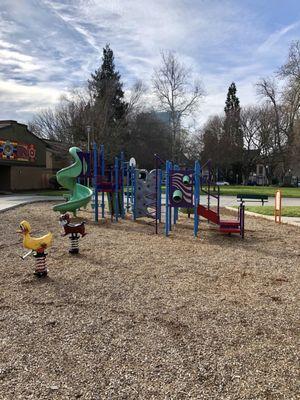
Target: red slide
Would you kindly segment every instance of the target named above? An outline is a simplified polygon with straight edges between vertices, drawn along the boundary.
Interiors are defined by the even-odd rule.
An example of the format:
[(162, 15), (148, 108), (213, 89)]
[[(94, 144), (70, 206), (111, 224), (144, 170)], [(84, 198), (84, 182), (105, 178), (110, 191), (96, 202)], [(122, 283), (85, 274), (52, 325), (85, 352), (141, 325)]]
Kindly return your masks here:
[(242, 233), (241, 229), (241, 225), (239, 220), (220, 220), (220, 216), (214, 211), (205, 207), (206, 206), (200, 205), (199, 205), (197, 209), (197, 213), (198, 215), (203, 217), (213, 223), (219, 225), (219, 228), (220, 232), (231, 234), (229, 233), (235, 233), (240, 234)]

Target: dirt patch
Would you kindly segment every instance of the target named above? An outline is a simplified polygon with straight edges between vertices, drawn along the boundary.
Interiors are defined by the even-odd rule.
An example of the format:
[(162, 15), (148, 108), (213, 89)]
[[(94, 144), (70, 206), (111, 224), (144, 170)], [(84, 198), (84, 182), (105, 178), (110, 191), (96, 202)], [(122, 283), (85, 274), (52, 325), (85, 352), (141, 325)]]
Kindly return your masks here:
[[(183, 215), (169, 238), (154, 235), (154, 227), (146, 221), (133, 222), (129, 219), (112, 224), (108, 221), (97, 225), (92, 222), (92, 213), (86, 212), (80, 213), (88, 222), (86, 229), (89, 234), (80, 241), (80, 256), (68, 255), (69, 238), (61, 238), (57, 214), (51, 211), (52, 203), (29, 205), (1, 214), (0, 243), (0, 399), (253, 399), (296, 399), (299, 392), (298, 326), (299, 318), (299, 304), (296, 300), (299, 292), (299, 279), (300, 241), (299, 228), (285, 225), (280, 226), (262, 219), (246, 217), (246, 230), (245, 239), (220, 235), (211, 225), (201, 221), (198, 240), (193, 238), (192, 221)], [(34, 259), (21, 260), (18, 255), (24, 254), (19, 236), (15, 233), (20, 221), (25, 218), (31, 223), (35, 235), (43, 234), (49, 230), (54, 234), (54, 242), (48, 258), (49, 278), (39, 281), (32, 275)]]

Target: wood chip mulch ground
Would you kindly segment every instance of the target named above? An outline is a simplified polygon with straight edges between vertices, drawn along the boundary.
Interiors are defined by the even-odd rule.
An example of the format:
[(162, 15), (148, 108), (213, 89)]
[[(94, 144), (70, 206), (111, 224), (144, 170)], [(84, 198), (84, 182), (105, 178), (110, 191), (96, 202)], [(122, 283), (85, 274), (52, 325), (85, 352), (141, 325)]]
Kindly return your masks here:
[[(89, 234), (80, 241), (80, 256), (68, 255), (69, 239), (61, 238), (57, 214), (51, 210), (52, 203), (25, 206), (1, 214), (0, 247), (0, 399), (145, 399), (252, 399), (299, 399), (299, 286), (300, 228), (287, 225), (280, 225), (258, 218), (246, 217), (246, 233), (244, 241), (234, 236), (223, 236), (204, 221), (200, 223), (199, 239), (193, 239), (192, 221), (182, 215), (170, 238), (154, 234), (154, 228), (145, 221), (134, 222), (129, 219), (113, 224), (109, 221), (93, 224), (91, 212), (79, 213), (88, 221), (86, 229)], [(25, 253), (16, 230), (22, 219), (28, 219), (36, 236), (52, 230), (54, 241), (48, 257), (49, 277), (43, 280), (33, 277), (34, 259), (29, 257), (23, 261), (19, 256)]]

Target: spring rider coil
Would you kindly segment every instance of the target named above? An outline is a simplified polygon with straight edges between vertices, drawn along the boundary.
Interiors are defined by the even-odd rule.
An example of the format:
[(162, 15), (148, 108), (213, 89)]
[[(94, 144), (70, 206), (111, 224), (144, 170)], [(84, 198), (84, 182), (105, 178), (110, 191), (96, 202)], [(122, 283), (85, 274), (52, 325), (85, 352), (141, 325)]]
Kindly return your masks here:
[(24, 259), (33, 253), (35, 260), (35, 270), (34, 275), (39, 278), (46, 277), (48, 273), (47, 265), (46, 260), (47, 253), (45, 252), (46, 248), (50, 246), (52, 241), (52, 235), (50, 232), (42, 237), (35, 238), (31, 236), (31, 229), (30, 224), (26, 221), (22, 221), (20, 224), (20, 228), (17, 232), (23, 234), (23, 244), (24, 248), (31, 250), (20, 258)]
[(40, 252), (37, 251), (34, 255), (35, 259), (35, 270), (34, 275), (35, 275), (39, 277), (47, 276), (48, 271), (46, 261), (47, 252), (46, 254), (44, 251)]
[(79, 237), (81, 237), (77, 234), (72, 233), (69, 237), (70, 241), (70, 246), (69, 253), (72, 254), (78, 254), (79, 252)]
[(80, 223), (74, 224), (70, 222), (70, 217), (68, 213), (67, 213), (60, 216), (60, 224), (63, 228), (64, 232), (63, 231), (62, 236), (70, 235), (69, 236), (70, 242), (70, 246), (69, 253), (72, 254), (78, 254), (79, 252), (79, 242), (80, 234), (82, 238), (86, 235), (85, 230), (85, 223), (84, 221)]

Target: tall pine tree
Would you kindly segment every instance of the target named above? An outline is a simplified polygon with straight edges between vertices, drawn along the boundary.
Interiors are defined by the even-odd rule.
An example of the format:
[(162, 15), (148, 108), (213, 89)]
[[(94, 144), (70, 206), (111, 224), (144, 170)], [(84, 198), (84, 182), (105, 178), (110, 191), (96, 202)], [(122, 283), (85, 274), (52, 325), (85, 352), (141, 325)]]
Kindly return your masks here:
[(242, 136), (241, 138), (240, 119), (240, 103), (239, 99), (236, 94), (237, 90), (234, 82), (232, 82), (228, 90), (224, 111), (225, 111), (225, 132), (229, 137), (233, 145), (239, 147), (243, 144), (241, 142)]
[[(241, 111), (239, 98), (237, 96), (237, 91), (235, 83), (233, 81), (228, 89), (228, 91), (224, 109), (225, 113), (225, 117), (223, 134), (221, 140), (221, 147), (225, 150), (224, 162), (225, 176), (234, 183), (239, 179), (241, 179), (242, 171), (243, 145), (243, 137), (240, 122), (240, 111)], [(237, 179), (237, 174), (239, 178)]]
[(108, 43), (103, 50), (102, 64), (94, 74), (91, 74), (91, 78), (88, 82), (88, 85), (93, 101), (91, 109), (93, 129), (97, 139), (109, 147), (112, 151), (122, 144), (117, 142), (120, 140), (120, 133), (124, 124), (126, 113), (128, 106), (124, 99), (124, 93), (120, 73), (116, 70), (114, 60), (114, 55), (112, 50)]
[(228, 91), (224, 109), (226, 116), (227, 117), (233, 114), (238, 114), (239, 116), (240, 110), (240, 104), (239, 99), (236, 94), (237, 91), (236, 86), (234, 82), (232, 82), (228, 89)]

